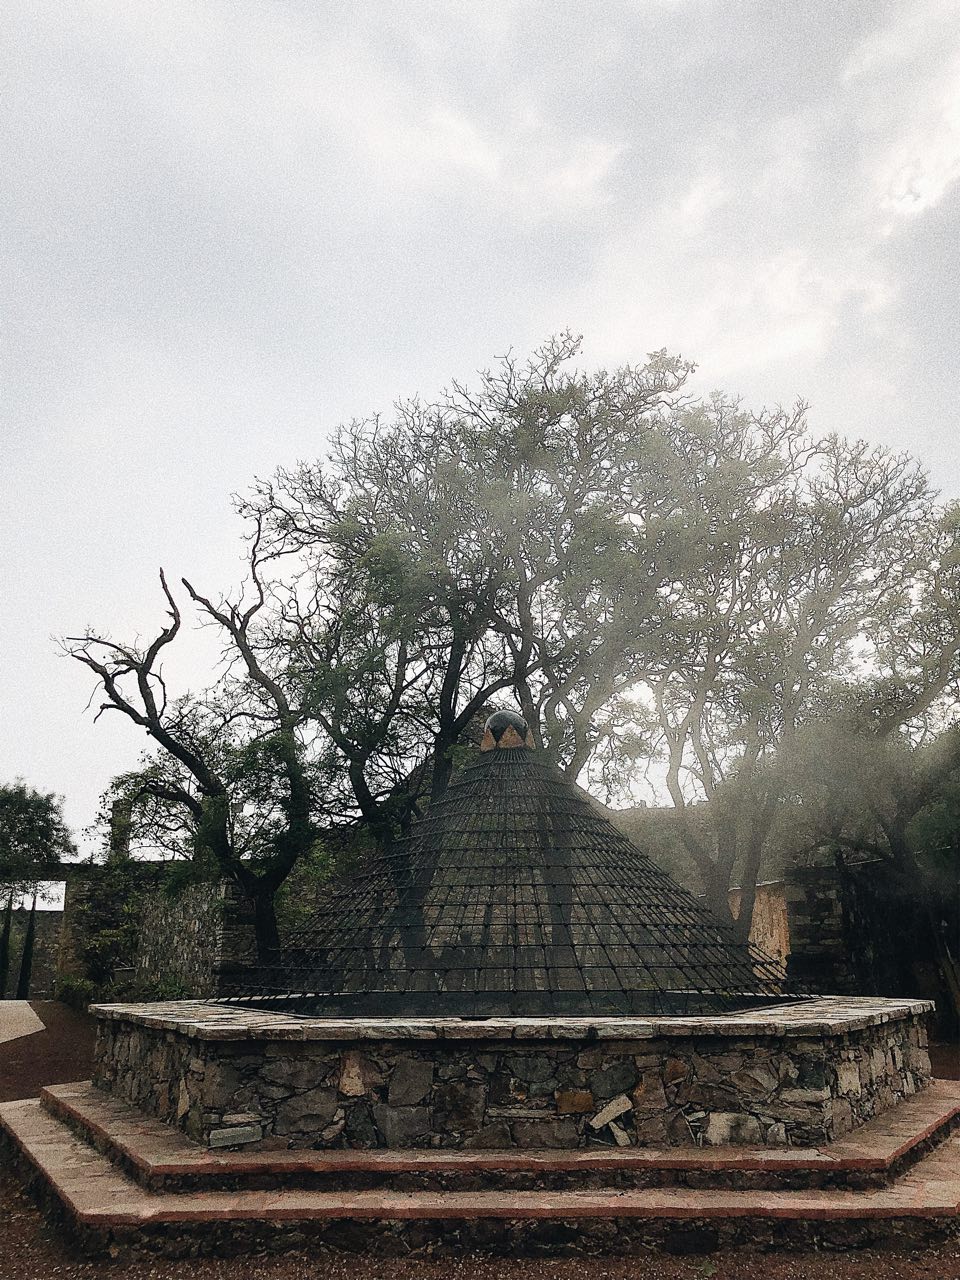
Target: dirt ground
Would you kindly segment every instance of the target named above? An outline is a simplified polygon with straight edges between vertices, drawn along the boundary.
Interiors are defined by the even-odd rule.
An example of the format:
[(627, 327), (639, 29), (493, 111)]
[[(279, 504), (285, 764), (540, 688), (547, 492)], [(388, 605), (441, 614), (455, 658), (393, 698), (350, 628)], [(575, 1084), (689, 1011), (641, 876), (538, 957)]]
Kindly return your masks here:
[[(678, 1258), (654, 1254), (627, 1259), (543, 1258), (505, 1260), (467, 1257), (460, 1259), (382, 1259), (360, 1256), (286, 1254), (279, 1257), (256, 1255), (245, 1258), (178, 1261), (154, 1260), (82, 1262), (75, 1257), (60, 1235), (52, 1230), (6, 1170), (0, 1169), (0, 1280), (258, 1280), (702, 1280), (960, 1280), (960, 1240), (921, 1252), (794, 1253), (781, 1255), (720, 1252), (706, 1257)], [(0, 1101), (34, 1096), (42, 1085), (89, 1078), (93, 1044), (93, 1020), (55, 1002), (37, 1002), (33, 1005), (46, 1030), (6, 1044), (0, 1050)], [(960, 1079), (960, 1046), (935, 1046), (931, 1052), (936, 1075)]]
[(931, 1044), (930, 1049), (931, 1062), (934, 1076), (943, 1079), (960, 1079), (960, 1044)]
[(226, 1260), (209, 1259), (182, 1261), (153, 1260), (78, 1262), (8, 1175), (0, 1171), (0, 1280), (275, 1280), (960, 1280), (960, 1242), (910, 1254), (884, 1252), (787, 1254), (716, 1253), (708, 1257), (678, 1258), (655, 1254), (623, 1259), (587, 1258), (488, 1259), (469, 1257), (457, 1259), (382, 1259), (353, 1255), (321, 1255), (289, 1254), (277, 1257), (260, 1255)]
[(94, 1019), (57, 1001), (31, 1001), (31, 1006), (44, 1024), (44, 1030), (6, 1042), (0, 1048), (0, 1102), (35, 1096), (43, 1085), (86, 1079), (90, 1077), (95, 1033)]

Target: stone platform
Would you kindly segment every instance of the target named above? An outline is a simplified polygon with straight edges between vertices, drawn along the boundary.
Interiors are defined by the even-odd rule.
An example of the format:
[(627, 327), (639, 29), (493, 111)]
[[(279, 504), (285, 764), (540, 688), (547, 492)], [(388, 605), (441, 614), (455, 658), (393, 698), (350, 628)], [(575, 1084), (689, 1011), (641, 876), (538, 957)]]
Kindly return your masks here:
[(202, 1002), (95, 1006), (99, 1027), (94, 1083), (105, 1092), (161, 1120), (205, 1147), (364, 1149), (570, 1150), (721, 1146), (822, 1147), (886, 1113), (924, 1088), (931, 1077), (924, 1022), (930, 1003), (866, 998), (821, 998), (720, 1016), (645, 1018), (334, 1019), (306, 1018)]
[(173, 1128), (103, 1094), (88, 1084), (49, 1088), (41, 1099), (0, 1105), (0, 1147), (50, 1213), (86, 1252), (99, 1257), (128, 1251), (187, 1256), (287, 1248), (459, 1256), (474, 1251), (504, 1254), (629, 1254), (657, 1248), (697, 1254), (733, 1243), (763, 1249), (919, 1244), (956, 1234), (960, 1223), (960, 1138), (950, 1136), (960, 1117), (960, 1084), (938, 1082), (825, 1150), (738, 1147), (506, 1152), (357, 1150), (209, 1151)]

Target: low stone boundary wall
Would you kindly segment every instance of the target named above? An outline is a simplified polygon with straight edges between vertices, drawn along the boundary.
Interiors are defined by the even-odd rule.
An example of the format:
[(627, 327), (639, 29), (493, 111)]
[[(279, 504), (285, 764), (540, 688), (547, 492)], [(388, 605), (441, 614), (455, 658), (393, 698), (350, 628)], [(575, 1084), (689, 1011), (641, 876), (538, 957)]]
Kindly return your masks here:
[(296, 1018), (201, 1002), (95, 1007), (99, 1025), (94, 1082), (209, 1146), (356, 1147), (576, 1148), (596, 1144), (664, 1146), (728, 1143), (817, 1146), (839, 1137), (924, 1087), (931, 1076), (924, 1023), (930, 1004), (859, 998), (819, 1000), (714, 1018), (429, 1020)]

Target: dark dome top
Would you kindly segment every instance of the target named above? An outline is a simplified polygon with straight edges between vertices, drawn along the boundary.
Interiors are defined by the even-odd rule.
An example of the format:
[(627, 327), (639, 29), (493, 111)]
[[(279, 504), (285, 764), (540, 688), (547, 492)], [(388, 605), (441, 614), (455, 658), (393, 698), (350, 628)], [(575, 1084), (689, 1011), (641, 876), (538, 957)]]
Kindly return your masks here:
[(480, 750), (485, 751), (497, 749), (506, 749), (524, 746), (534, 747), (533, 738), (526, 721), (521, 715), (509, 710), (499, 710), (490, 715), (485, 723)]
[[(512, 749), (482, 751), (404, 841), (328, 887), (307, 926), (287, 941), (276, 964), (261, 966), (230, 994), (243, 1001), (319, 1015), (522, 1015), (683, 1014), (745, 1007), (783, 998), (778, 966), (748, 946), (640, 851), (552, 766), (520, 740)], [(490, 738), (503, 722), (502, 737), (520, 738), (519, 717), (503, 711), (488, 722)]]
[(484, 731), (490, 731), (497, 740), (506, 728), (514, 727), (522, 738), (528, 731), (527, 721), (519, 714), (509, 710), (500, 710), (491, 714), (485, 722)]

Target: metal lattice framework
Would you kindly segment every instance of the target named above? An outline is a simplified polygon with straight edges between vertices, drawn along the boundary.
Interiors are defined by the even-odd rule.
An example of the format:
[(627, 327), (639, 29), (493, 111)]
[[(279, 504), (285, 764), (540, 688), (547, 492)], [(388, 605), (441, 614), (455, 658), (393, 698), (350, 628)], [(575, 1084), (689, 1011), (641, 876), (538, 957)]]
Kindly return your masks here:
[(314, 1015), (429, 1016), (679, 1014), (729, 1010), (783, 1000), (782, 972), (776, 962), (745, 943), (641, 852), (514, 731), (492, 740), (489, 727), (485, 739), (494, 746), (478, 756), (393, 853), (371, 859), (357, 874), (329, 886), (309, 926), (287, 942), (277, 964), (260, 966), (227, 998)]

